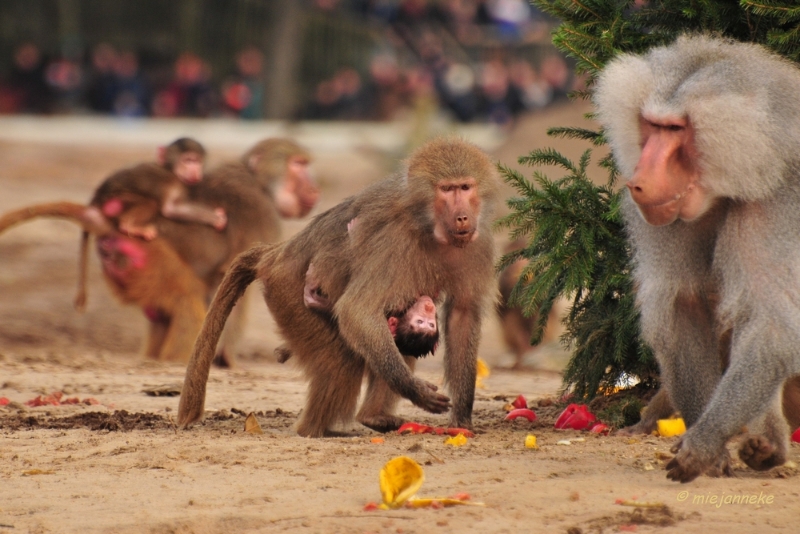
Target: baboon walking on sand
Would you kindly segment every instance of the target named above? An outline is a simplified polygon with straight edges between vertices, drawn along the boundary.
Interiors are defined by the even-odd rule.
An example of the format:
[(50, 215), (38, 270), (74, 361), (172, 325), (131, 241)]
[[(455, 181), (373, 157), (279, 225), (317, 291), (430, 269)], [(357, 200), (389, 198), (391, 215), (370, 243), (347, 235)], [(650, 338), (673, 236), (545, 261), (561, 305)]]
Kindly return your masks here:
[[(643, 56), (624, 55), (611, 62), (600, 76), (594, 96), (603, 126), (623, 175), (630, 177), (622, 209), (633, 251), (634, 271), (643, 337), (654, 349), (667, 393), (660, 403), (671, 400), (688, 425), (674, 458), (667, 464), (668, 478), (687, 483), (703, 473), (726, 474), (731, 472), (726, 443), (746, 425), (750, 433), (742, 441), (738, 456), (752, 469), (765, 470), (786, 462), (789, 427), (781, 411), (781, 390), (786, 380), (800, 372), (800, 120), (800, 68), (759, 46), (702, 36), (683, 36), (670, 46), (655, 48)], [(729, 363), (724, 373), (720, 355), (727, 352)]]
[[(307, 401), (297, 428), (299, 435), (317, 437), (335, 434), (334, 424), (351, 420), (354, 414), (363, 376), (367, 373), (368, 389), (358, 420), (377, 430), (395, 430), (403, 421), (392, 413), (398, 395), (434, 414), (450, 410), (450, 398), (438, 392), (435, 386), (413, 375), (413, 358), (402, 357), (386, 324), (386, 312), (405, 309), (421, 294), (437, 296), (443, 303), (445, 380), (452, 399), (451, 426), (470, 428), (481, 321), (496, 292), (494, 266), (495, 252), (490, 223), (498, 196), (499, 181), (491, 160), (475, 146), (460, 140), (436, 139), (419, 148), (408, 159), (406, 171), (377, 183), (315, 218), (303, 231), (282, 244), (255, 247), (239, 256), (228, 271), (210, 308), (188, 366), (179, 406), (178, 423), (183, 428), (202, 418), (207, 380), (217, 341), (229, 311), (255, 278), (263, 282), (265, 299), (288, 346), (309, 380)], [(304, 305), (305, 276), (311, 261), (333, 307), (334, 322)], [(358, 216), (358, 227), (353, 236), (348, 236), (347, 224)]]

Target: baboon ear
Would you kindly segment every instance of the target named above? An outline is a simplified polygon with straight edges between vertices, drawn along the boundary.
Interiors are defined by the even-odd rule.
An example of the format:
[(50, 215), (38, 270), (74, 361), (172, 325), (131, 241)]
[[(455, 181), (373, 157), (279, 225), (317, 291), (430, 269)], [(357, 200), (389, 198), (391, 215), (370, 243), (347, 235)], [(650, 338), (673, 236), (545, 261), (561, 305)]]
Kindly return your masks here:
[(254, 153), (248, 158), (247, 162), (247, 166), (250, 171), (256, 173), (262, 156), (262, 155), (258, 153)]
[(167, 148), (164, 146), (159, 146), (157, 149), (157, 160), (159, 164), (159, 165), (164, 166), (166, 165), (166, 152)]
[(388, 322), (388, 326), (392, 336), (396, 336), (397, 327), (399, 322), (398, 318), (391, 316), (393, 317), (389, 317)]

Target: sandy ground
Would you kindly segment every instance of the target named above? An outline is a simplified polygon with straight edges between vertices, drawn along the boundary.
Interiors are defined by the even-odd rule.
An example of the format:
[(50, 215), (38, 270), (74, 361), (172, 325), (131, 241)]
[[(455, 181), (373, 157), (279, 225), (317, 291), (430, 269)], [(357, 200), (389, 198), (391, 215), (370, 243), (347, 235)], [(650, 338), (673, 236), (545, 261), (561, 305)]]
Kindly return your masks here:
[[(503, 405), (521, 393), (534, 403), (558, 397), (564, 353), (554, 344), (528, 355), (524, 371), (513, 372), (494, 317), (488, 318), (479, 354), (493, 370), (477, 393), (474, 416), (476, 436), (460, 449), (444, 444), (444, 437), (385, 435), (383, 444), (371, 442), (378, 434), (354, 424), (351, 438), (303, 439), (291, 429), (303, 404), (305, 386), (296, 368), (275, 363), (271, 352), (279, 342), (265, 308), (253, 294), (240, 365), (235, 370), (211, 370), (206, 423), (178, 433), (173, 422), (179, 398), (145, 393), (161, 386), (168, 393), (180, 387), (184, 366), (143, 360), (138, 354), (145, 326), (139, 311), (114, 302), (93, 262), (88, 311), (82, 315), (72, 311), (79, 233), (73, 225), (58, 221), (37, 221), (0, 235), (0, 395), (12, 403), (0, 409), (0, 532), (394, 532), (399, 533), (445, 531), (488, 532), (783, 532), (794, 530), (800, 494), (796, 467), (757, 474), (737, 464), (735, 479), (701, 478), (685, 486), (666, 481), (663, 467), (675, 438), (642, 437), (634, 439), (551, 429), (559, 408), (537, 406), (538, 422), (503, 422)], [(0, 211), (51, 200), (86, 201), (94, 187), (113, 169), (151, 158), (152, 148), (6, 140), (0, 141)], [(422, 463), (426, 477), (419, 496), (446, 496), (464, 492), (485, 506), (363, 512), (366, 503), (380, 500), (378, 473), (386, 461), (400, 454)], [(392, 158), (361, 148), (321, 151), (315, 161), (325, 209), (386, 172)], [(584, 147), (545, 140), (544, 127), (579, 123), (582, 109), (566, 108), (527, 120), (492, 151), (505, 164), (547, 142), (578, 155)], [(100, 404), (28, 407), (23, 402), (54, 391)], [(399, 412), (408, 419), (442, 426), (446, 417), (428, 415), (404, 401)], [(430, 381), (441, 383), (440, 357), (423, 360), (419, 373)], [(245, 415), (253, 411), (265, 433), (257, 435), (244, 432)], [(234, 156), (237, 152), (205, 142), (216, 160)], [(523, 442), (528, 433), (538, 436), (539, 450), (525, 449)], [(616, 503), (620, 500), (664, 505), (638, 508)], [(304, 222), (286, 224), (285, 235), (295, 233)], [(789, 459), (800, 464), (800, 449), (794, 444)]]

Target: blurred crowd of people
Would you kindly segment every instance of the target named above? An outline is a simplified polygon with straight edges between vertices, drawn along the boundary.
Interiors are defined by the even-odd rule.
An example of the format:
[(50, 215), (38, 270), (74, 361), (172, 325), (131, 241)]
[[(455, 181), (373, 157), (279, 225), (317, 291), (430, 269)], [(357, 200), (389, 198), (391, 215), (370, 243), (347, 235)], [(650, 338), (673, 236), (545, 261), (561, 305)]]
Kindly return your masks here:
[(0, 113), (39, 113), (43, 114), (89, 112), (129, 117), (203, 117), (228, 115), (260, 119), (263, 97), (262, 76), (263, 55), (257, 48), (246, 48), (237, 53), (235, 74), (226, 77), (219, 88), (214, 86), (210, 64), (192, 52), (181, 52), (169, 69), (155, 67), (148, 72), (141, 68), (139, 55), (133, 50), (118, 50), (108, 43), (100, 43), (91, 50), (87, 61), (66, 57), (46, 58), (35, 43), (27, 42), (18, 46), (14, 52), (9, 75), (0, 82)]
[[(543, 108), (581, 86), (562, 57), (547, 46), (550, 25), (524, 0), (311, 0), (315, 14), (341, 16), (380, 28), (378, 41), (364, 65), (346, 65), (308, 88), (309, 97), (297, 103), (295, 118), (318, 120), (390, 120), (424, 102), (433, 102), (459, 122), (482, 120), (507, 125), (521, 112)], [(215, 78), (208, 62), (192, 52), (182, 52), (171, 65), (142, 68), (137, 51), (117, 49), (108, 43), (97, 44), (84, 57), (46, 57), (34, 43), (27, 41), (15, 49), (8, 75), (0, 81), (0, 113), (100, 113), (128, 117), (190, 117), (235, 116), (247, 119), (263, 118), (265, 79), (264, 56), (258, 48), (249, 47), (236, 52), (230, 74)], [(529, 50), (532, 43), (544, 43), (541, 48), (549, 51), (532, 59), (519, 51)]]

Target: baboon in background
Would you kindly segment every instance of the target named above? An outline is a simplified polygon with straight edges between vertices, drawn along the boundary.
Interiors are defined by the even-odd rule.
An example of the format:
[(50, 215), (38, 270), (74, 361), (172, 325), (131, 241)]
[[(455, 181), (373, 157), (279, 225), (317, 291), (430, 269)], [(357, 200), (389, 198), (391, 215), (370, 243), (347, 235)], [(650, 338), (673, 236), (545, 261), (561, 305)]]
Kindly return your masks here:
[[(67, 201), (40, 205), (9, 212), (0, 218), (0, 233), (14, 225), (36, 217), (57, 217), (74, 221), (96, 237), (103, 272), (113, 293), (125, 302), (133, 302), (140, 305), (153, 324), (145, 348), (145, 355), (160, 360), (185, 361), (190, 347), (201, 327), (206, 308), (206, 288), (202, 281), (194, 275), (187, 266), (164, 240), (146, 242), (119, 234), (111, 223), (96, 209)], [(151, 272), (156, 272), (159, 276), (151, 276)]]
[[(179, 407), (178, 424), (183, 428), (202, 418), (207, 380), (217, 341), (228, 313), (249, 284), (257, 278), (263, 281), (265, 300), (290, 348), (310, 381), (308, 395), (297, 430), (300, 435), (318, 437), (332, 434), (334, 423), (352, 420), (365, 370), (370, 381), (358, 421), (380, 430), (392, 430), (403, 422), (392, 413), (398, 394), (432, 414), (450, 410), (450, 398), (436, 392), (436, 387), (412, 375), (413, 358), (402, 358), (386, 325), (386, 311), (405, 308), (420, 295), (440, 295), (443, 300), (445, 380), (453, 400), (450, 425), (470, 428), (482, 314), (495, 296), (494, 249), (490, 220), (498, 198), (499, 180), (490, 159), (476, 147), (461, 140), (438, 139), (425, 144), (411, 155), (404, 173), (380, 181), (315, 218), (305, 229), (283, 244), (256, 247), (239, 256), (229, 270), (212, 303), (188, 365)], [(304, 306), (303, 291), (307, 269), (312, 261), (333, 304), (334, 322)], [(351, 238), (345, 228), (357, 216), (359, 229)]]
[[(185, 361), (201, 325), (206, 307), (228, 265), (237, 254), (258, 241), (275, 241), (279, 235), (279, 216), (298, 217), (306, 215), (318, 200), (318, 192), (306, 170), (309, 160), (307, 152), (292, 141), (281, 139), (268, 139), (257, 144), (244, 155), (243, 162), (223, 165), (189, 190), (191, 201), (222, 209), (229, 215), (226, 229), (218, 231), (205, 224), (185, 223), (155, 215), (159, 237), (148, 242), (118, 234), (99, 207), (64, 203), (45, 204), (11, 212), (3, 218), (13, 224), (39, 216), (67, 217), (82, 223), (85, 230), (99, 236), (97, 246), (104, 275), (120, 301), (141, 307), (149, 321), (146, 355), (154, 358)], [(220, 354), (220, 363), (232, 365), (235, 330)], [(118, 171), (126, 176), (133, 172), (169, 173), (154, 164)], [(80, 291), (81, 281), (77, 301), (85, 300)], [(79, 276), (86, 277), (83, 267)]]
[[(95, 191), (89, 206), (101, 211), (103, 216), (112, 223), (121, 234), (152, 240), (157, 234), (155, 222), (158, 215), (179, 220), (206, 224), (221, 231), (228, 222), (222, 208), (211, 209), (203, 204), (188, 202), (189, 188), (202, 180), (206, 150), (198, 141), (184, 137), (158, 149), (158, 164), (144, 164), (117, 172), (105, 179)], [(74, 302), (75, 308), (82, 312), (86, 304), (86, 282), (88, 274), (88, 252), (89, 232), (84, 231), (80, 242), (78, 287)], [(106, 241), (105, 248), (116, 248)]]
[[(630, 176), (622, 209), (632, 247), (642, 334), (657, 356), (665, 389), (688, 425), (675, 457), (667, 464), (668, 478), (687, 483), (703, 473), (730, 473), (726, 442), (746, 425), (750, 430), (739, 450), (740, 458), (753, 469), (766, 470), (785, 462), (789, 429), (781, 412), (780, 391), (786, 379), (800, 372), (800, 306), (800, 286), (797, 282), (800, 269), (800, 103), (800, 69), (759, 46), (700, 36), (683, 36), (670, 46), (655, 48), (643, 56), (624, 55), (611, 62), (600, 76), (594, 97), (599, 116), (623, 175)], [(731, 331), (730, 362), (724, 373), (720, 364), (721, 334)]]
[[(158, 222), (158, 232), (190, 266), (192, 270), (207, 286), (207, 304), (211, 300), (226, 270), (237, 255), (256, 243), (276, 242), (280, 236), (280, 218), (300, 218), (307, 215), (319, 200), (319, 191), (308, 172), (311, 159), (307, 151), (292, 140), (281, 138), (271, 138), (259, 142), (246, 152), (239, 162), (226, 163), (212, 171), (196, 186), (191, 189), (191, 200), (223, 208), (228, 217), (228, 225), (222, 233), (204, 225), (187, 224), (161, 217)], [(215, 360), (216, 364), (229, 367), (234, 365), (235, 350), (243, 325), (243, 307), (238, 305), (226, 331)], [(187, 347), (187, 355), (192, 348)]]

